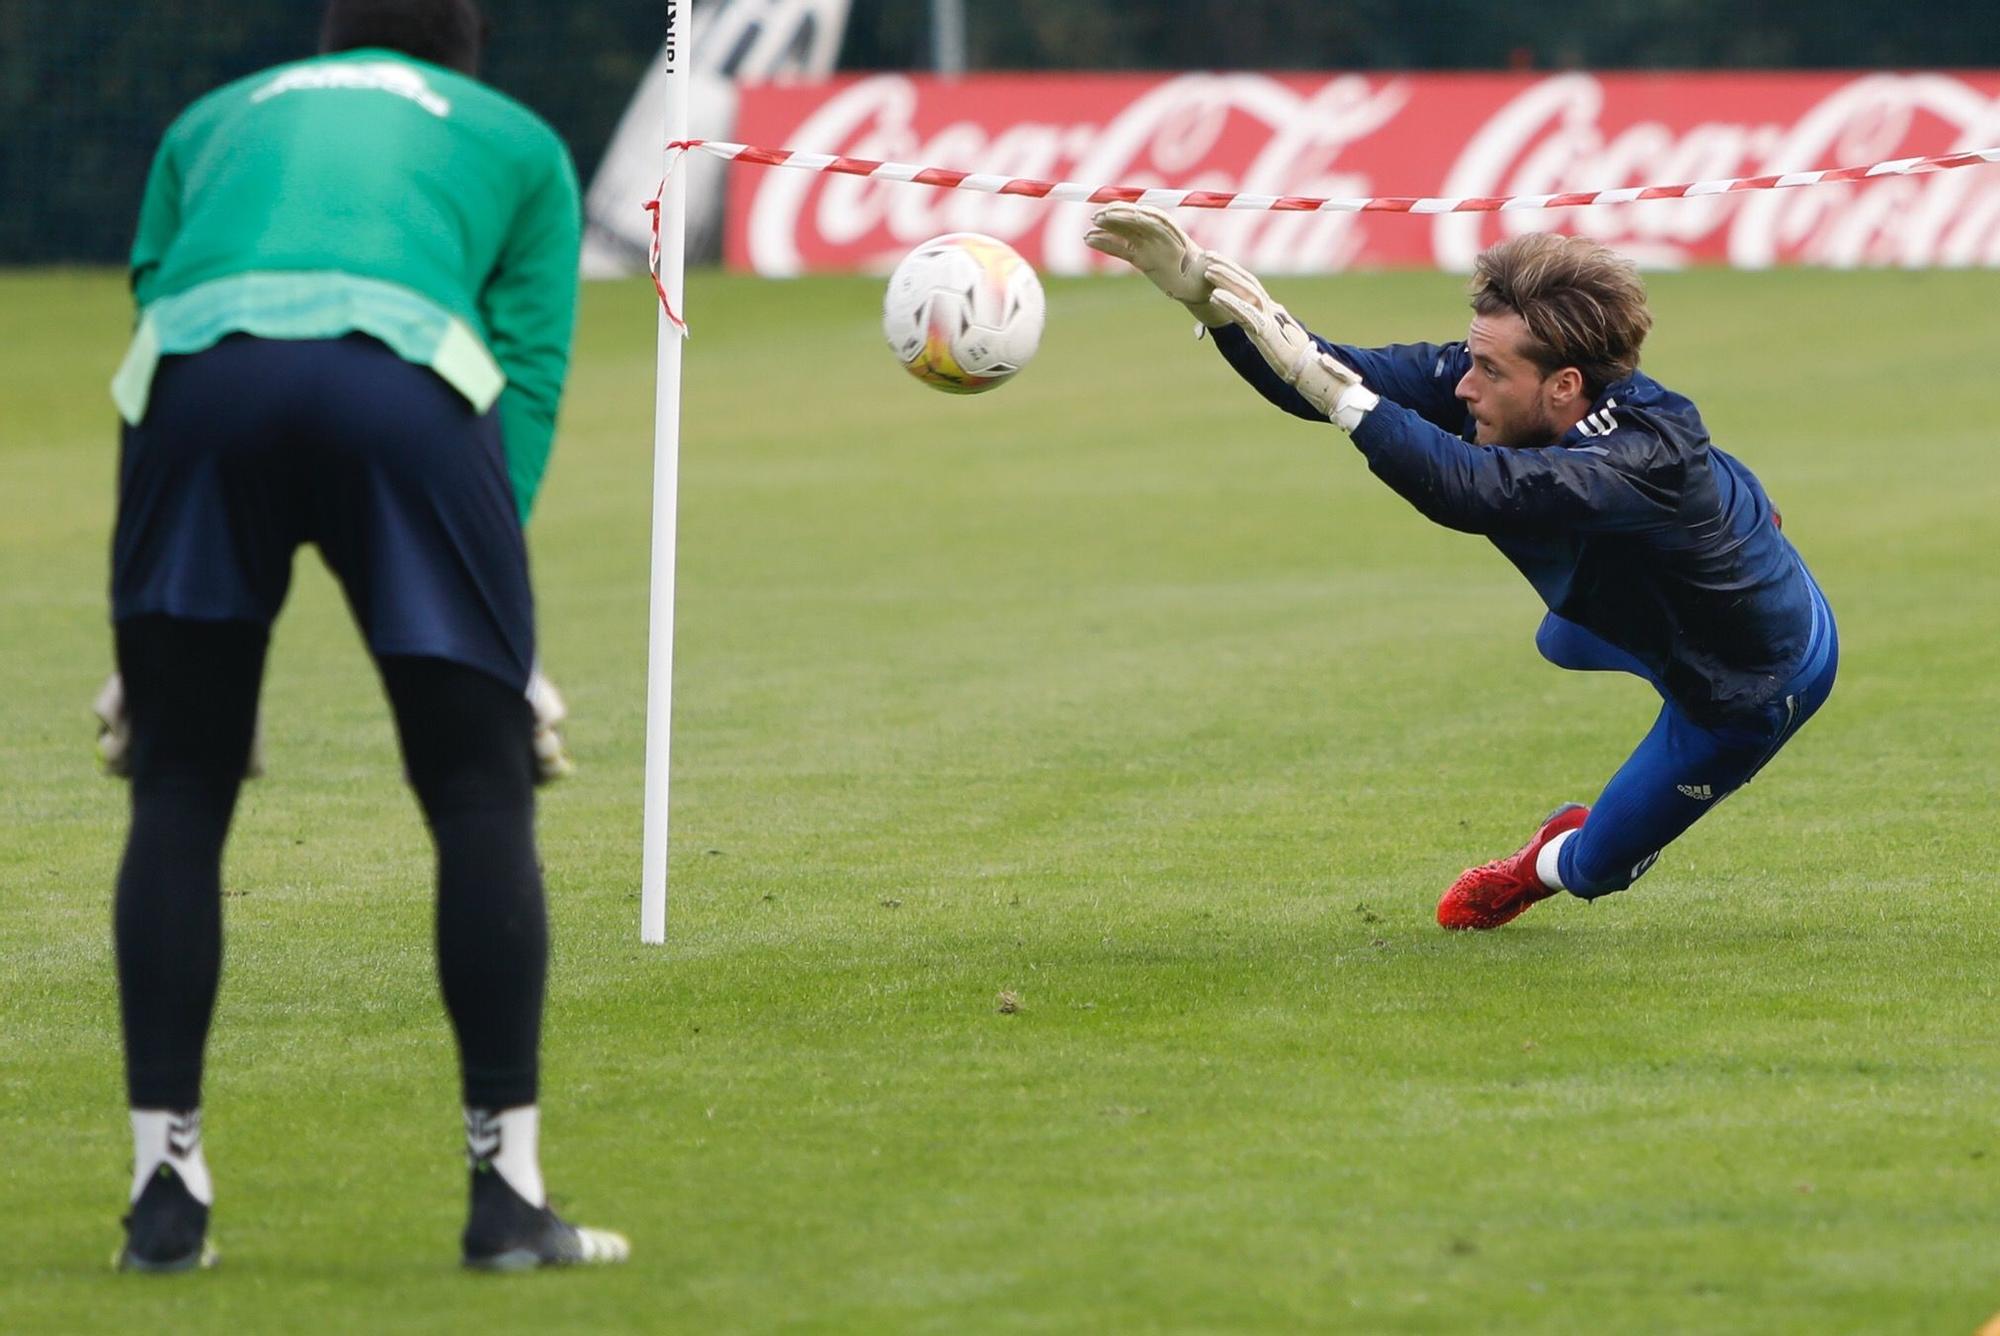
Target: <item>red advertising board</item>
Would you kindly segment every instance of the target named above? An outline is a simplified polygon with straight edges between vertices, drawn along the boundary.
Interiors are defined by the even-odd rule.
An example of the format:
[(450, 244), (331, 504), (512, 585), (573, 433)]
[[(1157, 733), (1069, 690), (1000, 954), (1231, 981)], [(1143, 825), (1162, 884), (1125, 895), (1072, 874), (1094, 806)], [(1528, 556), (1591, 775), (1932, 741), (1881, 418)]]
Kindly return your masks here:
[[(2000, 71), (1919, 74), (1723, 73), (1416, 75), (987, 75), (952, 81), (897, 75), (847, 77), (824, 85), (745, 89), (733, 138), (755, 145), (1090, 185), (1153, 186), (1311, 196), (1494, 196), (1669, 184), (1851, 165), (2000, 145)], [(1656, 268), (1688, 264), (1873, 266), (2000, 265), (2000, 165), (1850, 184), (1551, 211), (1432, 215), (1183, 211), (1180, 216), (1202, 241), (1268, 274), (1414, 265), (1466, 270), (1480, 247), (1525, 230), (1556, 230), (1594, 235)], [(916, 242), (954, 229), (986, 232), (1009, 241), (1046, 273), (1086, 273), (1109, 263), (1081, 244), (1090, 207), (797, 170), (734, 166), (729, 175), (725, 262), (764, 274), (887, 269)]]

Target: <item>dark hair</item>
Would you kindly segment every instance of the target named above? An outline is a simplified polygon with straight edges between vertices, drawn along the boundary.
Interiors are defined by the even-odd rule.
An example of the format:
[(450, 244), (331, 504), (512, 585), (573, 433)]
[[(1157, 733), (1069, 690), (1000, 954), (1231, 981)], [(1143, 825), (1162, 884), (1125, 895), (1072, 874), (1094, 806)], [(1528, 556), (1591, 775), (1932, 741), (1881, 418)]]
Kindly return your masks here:
[(487, 23), (475, 0), (328, 0), (321, 28), (320, 49), (327, 53), (370, 47), (387, 48), (470, 75), (476, 74), (487, 32)]
[(1652, 323), (1644, 285), (1633, 262), (1595, 240), (1531, 232), (1494, 245), (1477, 257), (1469, 293), (1474, 312), (1489, 316), (1511, 310), (1522, 318), (1531, 336), (1523, 352), (1546, 376), (1571, 365), (1579, 370), (1592, 396), (1637, 370), (1642, 345)]

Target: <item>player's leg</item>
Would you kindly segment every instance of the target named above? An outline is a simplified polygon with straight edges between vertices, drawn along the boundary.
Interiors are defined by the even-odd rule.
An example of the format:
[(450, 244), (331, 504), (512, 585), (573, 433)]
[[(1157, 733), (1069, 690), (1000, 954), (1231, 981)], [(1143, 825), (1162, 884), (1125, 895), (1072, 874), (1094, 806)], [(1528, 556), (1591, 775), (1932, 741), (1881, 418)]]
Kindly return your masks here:
[[(1537, 863), (1545, 847), (1583, 824), (1590, 811), (1580, 804), (1565, 803), (1544, 818), (1534, 835), (1515, 853), (1464, 871), (1440, 898), (1435, 915), (1440, 926), (1455, 930), (1489, 930), (1503, 925), (1558, 890), (1537, 874)], [(1535, 644), (1545, 660), (1571, 671), (1617, 671), (1654, 681), (1644, 665), (1632, 655), (1576, 623), (1549, 612), (1538, 627)]]
[[(394, 656), (379, 661), (382, 678), (394, 711), (408, 777), (435, 841), (437, 856), (436, 946), (443, 997), (457, 1037), (467, 1107), (491, 1110), (533, 1105), (537, 1097), (539, 1040), (548, 952), (546, 910), (534, 836), (533, 759), (526, 699), (484, 673), (442, 659)], [(538, 1166), (524, 1162), (522, 1172), (539, 1178)]]
[(1823, 600), (1814, 590), (1815, 619), (1805, 661), (1775, 700), (1749, 717), (1716, 726), (1698, 725), (1670, 702), (1664, 707), (1652, 730), (1608, 784), (1579, 831), (1552, 839), (1538, 857), (1538, 877), (1587, 900), (1626, 888), (1649, 869), (1666, 846), (1742, 786), (1748, 783), (1818, 711), (1830, 694), (1838, 668), (1838, 637)]
[(223, 846), (252, 743), (268, 625), (285, 595), (295, 537), (283, 435), (284, 379), (269, 364), (271, 345), (237, 338), (195, 356), (165, 359), (156, 373), (148, 417), (124, 436), (111, 579), (117, 655), (128, 717), (131, 820), (115, 891), (114, 935), (134, 1147), (132, 1203), (119, 1265), (140, 1270), (179, 1270), (213, 1260), (205, 1231), (214, 1193), (199, 1138), (204, 1049), (218, 984), (221, 950), (220, 872)]
[(402, 741), (407, 772), (425, 814), (437, 851), (436, 950), (444, 1000), (458, 1041), (469, 1153), (473, 1169), (471, 1210), (463, 1248), (468, 1264), (497, 1269), (622, 1259), (625, 1244), (614, 1235), (569, 1226), (549, 1211), (539, 1163), (538, 1053), (548, 951), (545, 903), (533, 832), (535, 766), (532, 711), (521, 693), (481, 671), (436, 658), (385, 656), (379, 661)]
[(463, 1246), (466, 1264), (490, 1270), (624, 1259), (627, 1244), (613, 1233), (572, 1227), (549, 1211), (539, 1165), (538, 1048), (548, 950), (543, 890), (534, 844), (535, 714), (525, 693), (533, 660), (533, 614), (525, 550), (493, 419), (478, 416), (440, 380), (368, 340), (344, 340), (327, 349), (331, 373), (349, 388), (328, 402), (313, 456), (324, 489), (314, 531), (376, 655), (395, 713), (408, 773), (434, 838), (438, 870), (437, 949), (444, 997), (460, 1049), (472, 1202)]
[(1650, 868), (1662, 849), (1743, 782), (1772, 748), (1769, 740), (1733, 745), (1694, 724), (1670, 702), (1663, 707), (1651, 730), (1589, 808), (1568, 803), (1545, 821), (1534, 837), (1512, 856), (1464, 872), (1439, 902), (1438, 922), (1448, 928), (1490, 929), (1506, 923), (1534, 904), (1566, 889), (1584, 900), (1625, 888)]
[(205, 1239), (213, 1188), (199, 1138), (204, 1048), (218, 987), (222, 941), (220, 878), (223, 848), (250, 747), (266, 643), (264, 627), (242, 622), (203, 623), (149, 615), (117, 624), (117, 656), (127, 684), (131, 725), (131, 822), (116, 885), (114, 932), (129, 1103), (135, 1143), (132, 1203), (120, 1265), (139, 1270), (180, 1270), (213, 1260)]
[[(1463, 873), (1440, 900), (1436, 917), (1446, 928), (1489, 929), (1509, 921), (1562, 888), (1586, 899), (1627, 887), (1651, 866), (1659, 851), (1766, 764), (1827, 699), (1837, 670), (1838, 642), (1830, 613), (1815, 589), (1814, 621), (1803, 663), (1774, 702), (1752, 715), (1716, 729), (1698, 726), (1671, 702), (1665, 705), (1650, 732), (1591, 808), (1567, 803), (1544, 821), (1532, 839), (1514, 854)], [(1627, 671), (1651, 679), (1635, 659), (1580, 627), (1551, 615), (1537, 634), (1538, 646), (1551, 661), (1570, 669)]]
[(1552, 612), (1546, 614), (1536, 633), (1536, 649), (1549, 663), (1573, 671), (1619, 671), (1652, 681), (1652, 675), (1637, 658), (1583, 627)]
[[(442, 994), (457, 1036), (467, 1106), (488, 1110), (533, 1105), (537, 1096), (539, 1038), (548, 952), (546, 912), (534, 837), (533, 761), (526, 699), (484, 673), (442, 659), (390, 656), (378, 663), (395, 716), (407, 774), (431, 830), (437, 853), (436, 941)], [(539, 1167), (525, 1162), (521, 1171), (538, 1179)]]
[(1447, 928), (1489, 929), (1510, 921), (1530, 906), (1564, 889), (1585, 900), (1626, 888), (1651, 867), (1662, 849), (1748, 780), (1794, 731), (1708, 730), (1695, 724), (1668, 702), (1647, 735), (1590, 808), (1568, 803), (1545, 821), (1534, 837), (1512, 856), (1464, 872), (1439, 902), (1438, 921)]
[(1671, 704), (1664, 707), (1653, 729), (1606, 786), (1580, 830), (1554, 841), (1538, 862), (1538, 874), (1581, 898), (1590, 899), (1628, 887), (1652, 866), (1664, 848), (1742, 784), (1773, 749), (1773, 740), (1724, 736), (1697, 726)]

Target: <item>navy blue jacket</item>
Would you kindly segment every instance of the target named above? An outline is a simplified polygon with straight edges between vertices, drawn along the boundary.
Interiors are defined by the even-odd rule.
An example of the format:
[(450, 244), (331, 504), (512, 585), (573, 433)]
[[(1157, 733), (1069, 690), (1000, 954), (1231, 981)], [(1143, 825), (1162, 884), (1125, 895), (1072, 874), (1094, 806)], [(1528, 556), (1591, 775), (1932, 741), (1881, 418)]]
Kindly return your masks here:
[[(1549, 447), (1520, 449), (1472, 444), (1475, 423), (1453, 390), (1472, 362), (1464, 343), (1399, 345), (1369, 350), (1321, 341), (1320, 345), (1354, 369), (1382, 399), (1351, 435), (1374, 473), (1427, 517), (1446, 527), (1487, 537), (1529, 580), (1550, 610), (1636, 656), (1665, 695), (1701, 722), (1717, 722), (1755, 710), (1775, 698), (1805, 656), (1812, 620), (1809, 579), (1760, 483), (1740, 462), (1713, 446), (1694, 403), (1639, 372), (1606, 388), (1584, 419)], [(1216, 330), (1216, 344), (1232, 367), (1274, 404), (1302, 418), (1326, 420), (1270, 369), (1240, 328)]]

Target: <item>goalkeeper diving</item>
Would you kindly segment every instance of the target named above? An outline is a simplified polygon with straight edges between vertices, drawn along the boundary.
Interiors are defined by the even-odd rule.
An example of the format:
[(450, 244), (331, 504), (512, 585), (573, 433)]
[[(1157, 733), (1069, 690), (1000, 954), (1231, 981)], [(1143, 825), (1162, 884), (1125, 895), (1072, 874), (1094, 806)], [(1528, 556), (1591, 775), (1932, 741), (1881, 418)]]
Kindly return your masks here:
[(1527, 579), (1548, 608), (1535, 636), (1541, 655), (1566, 670), (1628, 672), (1649, 682), (1663, 702), (1653, 726), (1592, 805), (1560, 804), (1516, 853), (1465, 871), (1441, 896), (1436, 919), (1446, 929), (1494, 929), (1561, 890), (1587, 901), (1629, 887), (1671, 842), (1759, 772), (1827, 700), (1837, 671), (1838, 636), (1826, 599), (1782, 529), (1780, 514), (1751, 470), (1714, 445), (1695, 403), (1639, 370), (1641, 346), (1653, 322), (1642, 281), (1630, 260), (1591, 240), (1536, 232), (1501, 242), (1478, 256), (1470, 285), (1470, 328), (1462, 341), (1370, 347), (1333, 343), (1310, 332), (1245, 269), (1200, 247), (1167, 213), (1146, 206), (1114, 203), (1096, 213), (1086, 244), (1131, 264), (1192, 313), (1233, 368), (1277, 408), (1341, 428), (1377, 477), (1434, 523), (1487, 538)]

